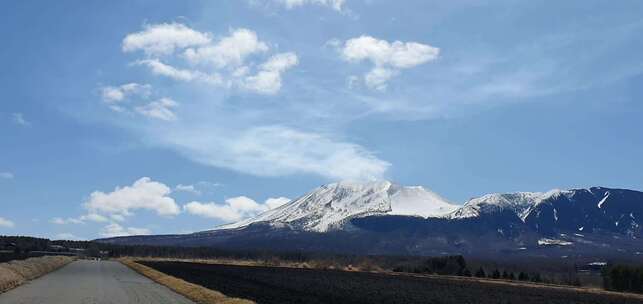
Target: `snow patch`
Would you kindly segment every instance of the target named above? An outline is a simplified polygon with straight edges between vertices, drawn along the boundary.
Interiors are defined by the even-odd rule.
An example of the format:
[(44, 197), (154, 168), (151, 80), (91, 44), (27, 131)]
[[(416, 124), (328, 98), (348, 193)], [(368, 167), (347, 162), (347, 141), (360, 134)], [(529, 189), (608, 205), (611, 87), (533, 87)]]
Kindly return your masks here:
[(605, 202), (609, 196), (610, 195), (609, 191), (607, 192), (606, 192), (605, 196), (600, 200), (597, 206), (599, 207), (597, 208), (602, 208), (602, 206)]
[(568, 241), (563, 240), (546, 238), (543, 238), (538, 240), (538, 245), (543, 246), (548, 246), (552, 245), (565, 246), (573, 245), (573, 243)]

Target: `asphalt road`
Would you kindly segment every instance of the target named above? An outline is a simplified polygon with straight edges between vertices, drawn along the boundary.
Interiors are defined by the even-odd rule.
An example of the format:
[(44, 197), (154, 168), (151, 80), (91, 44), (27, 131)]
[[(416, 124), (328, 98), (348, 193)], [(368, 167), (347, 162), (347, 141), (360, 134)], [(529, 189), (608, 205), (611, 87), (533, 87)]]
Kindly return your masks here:
[(83, 304), (148, 304), (185, 303), (193, 304), (195, 303), (163, 286), (158, 284), (117, 262), (109, 261), (94, 261), (80, 260), (72, 263), (60, 269), (5, 293), (0, 295), (0, 304)]

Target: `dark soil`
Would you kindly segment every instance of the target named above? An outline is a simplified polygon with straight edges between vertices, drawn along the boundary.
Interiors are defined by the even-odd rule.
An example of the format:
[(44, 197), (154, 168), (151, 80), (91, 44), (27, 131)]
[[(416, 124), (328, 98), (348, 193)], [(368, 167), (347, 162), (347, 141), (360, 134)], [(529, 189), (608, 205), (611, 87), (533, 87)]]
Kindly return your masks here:
[(611, 303), (615, 304), (642, 303), (643, 297), (633, 295), (590, 291), (531, 284), (509, 284), (490, 281), (479, 281), (447, 277), (400, 275), (376, 273), (290, 268), (223, 265), (180, 262), (162, 262), (142, 261), (141, 263), (165, 273), (208, 288), (219, 291), (229, 296), (253, 300), (260, 304), (317, 303), (443, 303), (451, 304), (478, 303), (514, 303), (518, 304), (541, 303)]

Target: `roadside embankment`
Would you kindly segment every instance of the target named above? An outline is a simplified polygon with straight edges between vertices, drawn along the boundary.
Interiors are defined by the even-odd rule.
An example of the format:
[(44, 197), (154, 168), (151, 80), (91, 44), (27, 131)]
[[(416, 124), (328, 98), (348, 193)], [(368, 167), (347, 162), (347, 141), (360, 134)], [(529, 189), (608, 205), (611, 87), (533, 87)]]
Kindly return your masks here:
[(204, 304), (254, 304), (255, 302), (243, 299), (229, 297), (220, 292), (203, 287), (166, 274), (146, 266), (138, 263), (134, 260), (124, 258), (126, 259), (120, 259), (120, 262), (137, 272), (160, 284), (165, 286), (178, 293), (197, 303)]
[(31, 258), (24, 260), (12, 261), (5, 263), (0, 263), (0, 293), (7, 291), (20, 285), (27, 281), (32, 280), (57, 269), (73, 261), (75, 258), (63, 256), (45, 256), (43, 257)]

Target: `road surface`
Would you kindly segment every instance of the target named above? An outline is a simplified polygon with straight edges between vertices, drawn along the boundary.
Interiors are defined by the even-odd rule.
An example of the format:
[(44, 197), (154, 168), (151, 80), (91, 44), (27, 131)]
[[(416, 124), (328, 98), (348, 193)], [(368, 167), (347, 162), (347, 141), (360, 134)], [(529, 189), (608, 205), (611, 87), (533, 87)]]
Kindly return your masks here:
[(156, 283), (130, 269), (118, 262), (108, 261), (96, 261), (80, 260), (72, 263), (60, 269), (5, 293), (0, 295), (0, 304), (135, 304), (164, 304), (168, 303), (193, 304), (195, 303), (163, 286)]

